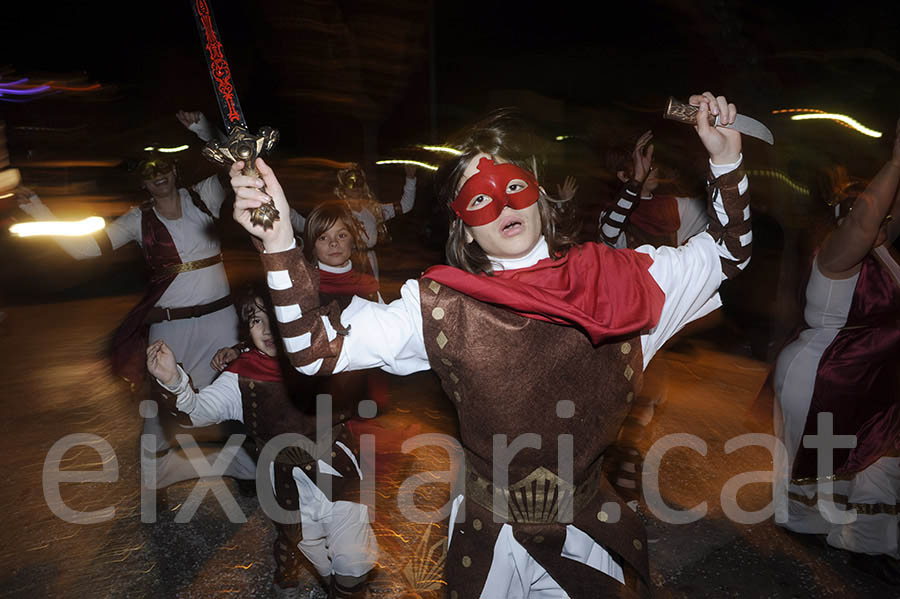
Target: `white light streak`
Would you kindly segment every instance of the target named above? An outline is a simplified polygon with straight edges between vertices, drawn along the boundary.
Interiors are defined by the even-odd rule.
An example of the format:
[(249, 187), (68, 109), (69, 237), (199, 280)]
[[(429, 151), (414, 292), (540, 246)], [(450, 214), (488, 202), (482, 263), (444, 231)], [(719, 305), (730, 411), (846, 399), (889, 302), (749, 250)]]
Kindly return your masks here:
[(19, 223), (12, 225), (9, 230), (14, 235), (21, 237), (46, 236), (62, 236), (73, 237), (89, 235), (104, 228), (106, 223), (102, 217), (92, 216), (79, 221), (42, 221)]

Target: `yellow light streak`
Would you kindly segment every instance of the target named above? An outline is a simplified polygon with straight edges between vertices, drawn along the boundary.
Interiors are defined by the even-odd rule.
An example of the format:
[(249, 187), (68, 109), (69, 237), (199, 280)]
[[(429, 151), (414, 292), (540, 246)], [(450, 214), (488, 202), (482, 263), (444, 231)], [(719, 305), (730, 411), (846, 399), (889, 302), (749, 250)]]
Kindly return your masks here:
[(145, 147), (143, 151), (157, 151), (163, 153), (175, 153), (183, 151), (189, 149), (189, 144), (185, 144), (180, 146), (168, 148), (164, 148), (162, 147), (158, 148), (151, 146)]
[(391, 165), (396, 164), (409, 165), (413, 165), (433, 171), (437, 171), (438, 167), (434, 165), (428, 163), (412, 160), (405, 160), (393, 159), (391, 160), (385, 160), (377, 161), (375, 165)]
[(457, 149), (449, 147), (441, 146), (422, 145), (418, 146), (428, 151), (436, 152), (440, 152), (450, 154), (456, 156), (460, 156), (463, 152)]
[(778, 109), (770, 111), (773, 114), (799, 113), (825, 113), (825, 111), (817, 109), (801, 108), (796, 109)]
[(812, 114), (800, 114), (792, 116), (790, 120), (828, 119), (845, 124), (851, 127), (861, 134), (876, 138), (882, 137), (883, 133), (866, 127), (854, 119), (845, 115), (833, 113), (814, 113)]
[(563, 141), (569, 139), (573, 139), (577, 136), (571, 135), (559, 135), (555, 137), (556, 142), (557, 141)]
[(186, 144), (180, 146), (168, 148), (157, 148), (157, 152), (168, 153), (175, 153), (183, 151), (189, 149), (190, 146)]
[(802, 195), (809, 195), (810, 192), (808, 188), (795, 182), (782, 172), (775, 170), (748, 170), (747, 173), (750, 177), (760, 177), (773, 178), (785, 184), (794, 191)]
[(19, 223), (12, 225), (9, 229), (11, 233), (20, 237), (45, 236), (62, 236), (73, 237), (89, 235), (104, 228), (106, 223), (102, 217), (92, 216), (79, 221), (42, 221)]

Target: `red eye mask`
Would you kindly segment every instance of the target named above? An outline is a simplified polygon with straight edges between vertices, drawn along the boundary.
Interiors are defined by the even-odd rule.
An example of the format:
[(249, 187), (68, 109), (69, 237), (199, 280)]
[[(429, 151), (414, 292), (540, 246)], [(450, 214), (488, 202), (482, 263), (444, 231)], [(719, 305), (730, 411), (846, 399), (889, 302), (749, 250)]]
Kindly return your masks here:
[[(535, 203), (540, 195), (538, 182), (533, 174), (513, 164), (495, 164), (493, 160), (483, 156), (478, 163), (478, 172), (468, 179), (451, 205), (455, 214), (470, 226), (479, 226), (489, 224), (499, 217), (504, 207), (508, 205), (515, 209), (524, 209)], [(510, 191), (511, 183), (517, 179), (518, 188)]]

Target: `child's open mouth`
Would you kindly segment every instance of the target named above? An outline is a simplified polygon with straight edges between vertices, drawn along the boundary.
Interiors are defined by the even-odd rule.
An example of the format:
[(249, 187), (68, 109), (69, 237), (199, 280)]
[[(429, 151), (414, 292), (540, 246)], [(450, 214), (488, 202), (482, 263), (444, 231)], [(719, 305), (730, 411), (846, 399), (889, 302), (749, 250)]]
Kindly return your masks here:
[(522, 220), (516, 217), (510, 217), (501, 222), (500, 226), (501, 234), (505, 237), (511, 237), (520, 233), (524, 229), (524, 224)]

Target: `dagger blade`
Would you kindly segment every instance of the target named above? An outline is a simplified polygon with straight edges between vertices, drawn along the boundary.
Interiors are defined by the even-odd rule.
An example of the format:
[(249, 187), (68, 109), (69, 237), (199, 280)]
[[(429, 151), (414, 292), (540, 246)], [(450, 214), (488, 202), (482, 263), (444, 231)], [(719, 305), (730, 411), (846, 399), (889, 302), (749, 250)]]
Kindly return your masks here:
[(725, 126), (719, 124), (719, 118), (717, 115), (715, 126), (735, 129), (743, 134), (751, 136), (764, 141), (771, 145), (774, 145), (774, 137), (770, 130), (760, 122), (752, 118), (741, 114), (737, 114), (735, 120), (732, 124)]

